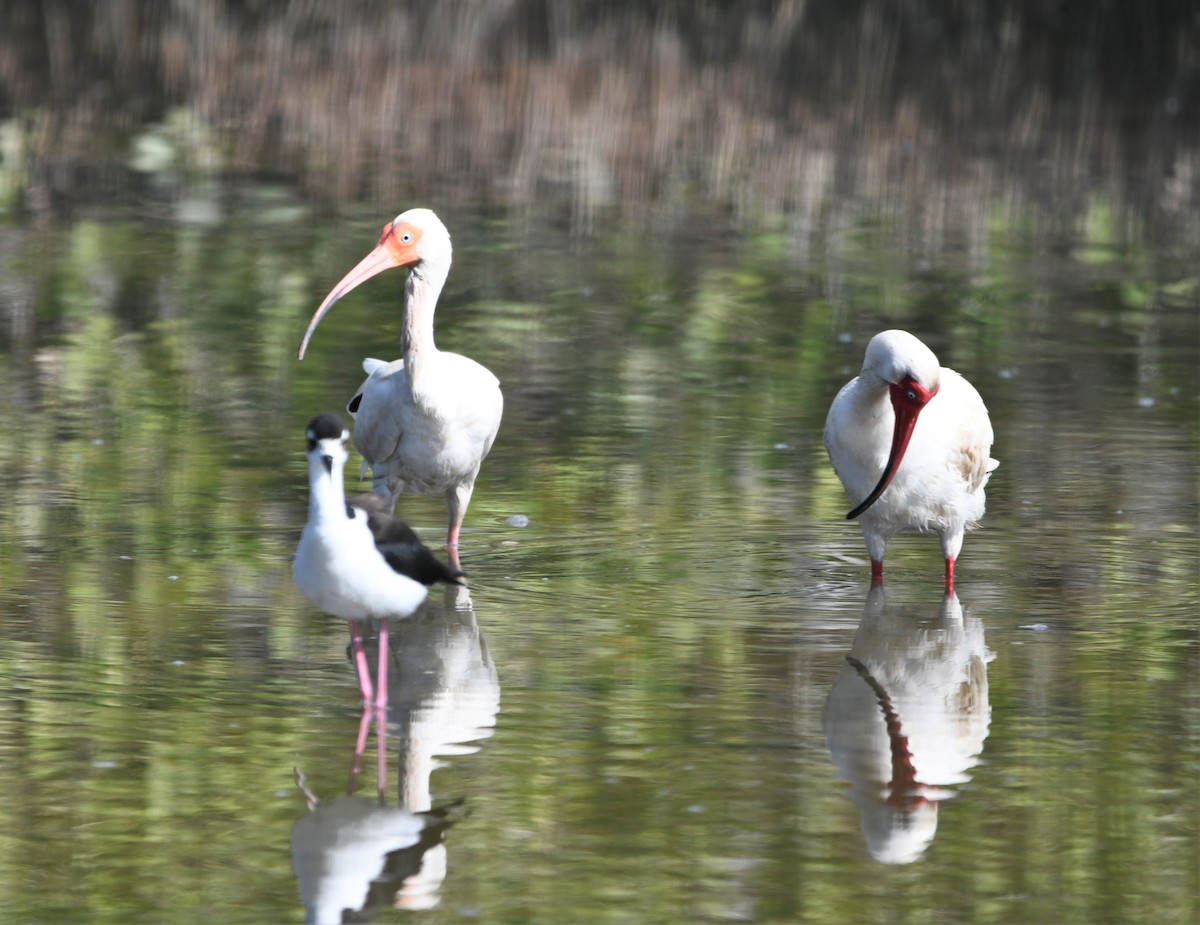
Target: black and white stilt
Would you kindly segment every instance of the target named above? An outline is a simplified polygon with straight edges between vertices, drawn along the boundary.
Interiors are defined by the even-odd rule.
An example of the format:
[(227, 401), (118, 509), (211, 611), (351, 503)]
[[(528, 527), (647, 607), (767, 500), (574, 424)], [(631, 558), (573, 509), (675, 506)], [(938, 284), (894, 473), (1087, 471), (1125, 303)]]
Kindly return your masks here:
[[(458, 584), (463, 574), (441, 563), (408, 526), (388, 513), (372, 497), (345, 499), (342, 477), (348, 456), (345, 444), (350, 435), (341, 419), (334, 414), (323, 414), (311, 420), (306, 431), (310, 494), (309, 515), (295, 556), (293, 573), (297, 588), (315, 607), (350, 622), (351, 642), (364, 705), (374, 705), (381, 714), (386, 708), (387, 687), (388, 621), (411, 616), (427, 597), (426, 585), (439, 580)], [(376, 679), (373, 687), (362, 640), (362, 621), (380, 623)]]

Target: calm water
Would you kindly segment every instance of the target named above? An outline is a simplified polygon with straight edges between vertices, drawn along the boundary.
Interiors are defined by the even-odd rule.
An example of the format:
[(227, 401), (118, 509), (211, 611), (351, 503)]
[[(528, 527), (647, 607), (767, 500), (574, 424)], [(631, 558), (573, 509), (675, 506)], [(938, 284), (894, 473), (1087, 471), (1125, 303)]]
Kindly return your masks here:
[[(1115, 179), (1063, 169), (1094, 137), (1085, 133), (1021, 174), (998, 157), (971, 179), (903, 168), (867, 129), (854, 158), (784, 161), (792, 205), (769, 203), (727, 171), (720, 203), (681, 187), (644, 209), (599, 193), (506, 203), (420, 176), (420, 200), (330, 206), (298, 182), (138, 165), (147, 178), (127, 185), (64, 172), (10, 121), (0, 139), (0, 519), (0, 923), (301, 923), (329, 840), (359, 852), (342, 882), (359, 881), (357, 922), (1180, 923), (1200, 920), (1200, 297), (1195, 150), (1175, 151), (1175, 167), (1132, 161)], [(400, 270), (373, 280), (336, 306), (300, 364), (294, 349), (319, 298), (374, 244), (384, 220), (417, 203), (436, 208), (454, 236), (455, 262), (438, 314), (438, 345), (478, 358), (502, 379), (506, 417), (468, 513), (461, 549), (470, 589), (442, 593), (392, 634), (393, 681), (381, 783), (374, 737), (347, 799), (361, 715), (345, 625), (310, 608), (292, 587), (289, 562), (307, 511), (303, 426), (316, 411), (341, 410), (361, 380), (360, 359), (398, 353)], [(997, 431), (985, 526), (966, 538), (956, 599), (943, 599), (938, 543), (927, 536), (893, 540), (885, 592), (870, 592), (866, 554), (820, 436), (835, 391), (858, 370), (868, 337), (887, 326), (912, 330), (980, 389)], [(443, 836), (387, 855), (389, 829), (431, 806), (447, 814)], [(399, 510), (434, 545), (445, 533), (442, 501), (411, 497)], [(130, 149), (169, 162), (177, 121), (136, 132)], [(1151, 205), (1134, 195), (1154, 169), (1176, 177)], [(13, 169), (17, 136), (46, 173)]]
[[(444, 841), (420, 859), (395, 858), (368, 903), (384, 922), (397, 895), (429, 921), (1189, 921), (1198, 908), (1200, 721), (1197, 630), (1197, 321), (1194, 271), (1168, 251), (1082, 260), (1088, 241), (1068, 241), (1050, 258), (999, 232), (981, 257), (951, 248), (917, 268), (900, 259), (888, 230), (865, 222), (834, 268), (749, 239), (712, 247), (699, 268), (671, 241), (530, 239), (483, 213), (448, 214), (458, 258), (440, 317), (441, 341), (485, 361), (504, 381), (507, 417), (471, 508), (462, 554), (471, 590), (436, 602), (393, 637), (399, 677), (388, 740), (387, 803), (416, 810), (459, 802)], [(295, 772), (328, 812), (345, 790), (360, 719), (344, 626), (307, 607), (290, 585), (289, 560), (306, 512), (302, 425), (315, 410), (338, 407), (358, 383), (358, 358), (394, 349), (401, 274), (381, 278), (334, 311), (303, 365), (291, 358), (308, 313), (326, 286), (371, 245), (380, 216), (317, 221), (297, 202), (274, 223), (240, 209), (213, 226), (97, 216), (44, 231), (10, 230), (12, 287), (27, 286), (31, 311), (3, 352), (3, 600), (0, 909), (12, 921), (302, 921), (289, 838), (309, 809)], [(937, 542), (917, 537), (895, 541), (885, 596), (869, 596), (865, 552), (819, 441), (824, 411), (872, 332), (890, 324), (915, 330), (975, 381), (992, 409), (998, 459), (985, 528), (967, 537), (957, 601), (942, 600)], [(896, 783), (884, 714), (867, 674), (890, 696), (919, 785), (915, 796)], [(445, 528), (439, 501), (411, 498), (401, 508), (432, 543)], [(371, 743), (357, 793), (374, 795), (377, 771)]]

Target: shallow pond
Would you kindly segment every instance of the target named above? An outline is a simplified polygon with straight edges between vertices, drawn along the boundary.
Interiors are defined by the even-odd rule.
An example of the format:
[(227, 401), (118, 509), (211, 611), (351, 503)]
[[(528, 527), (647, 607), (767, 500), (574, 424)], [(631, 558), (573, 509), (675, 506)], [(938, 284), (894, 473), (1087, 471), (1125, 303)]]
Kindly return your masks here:
[[(438, 4), (261, 4), (13, 4), (0, 38), (0, 314), (0, 922), (244, 923), (348, 920), (525, 923), (1188, 923), (1200, 920), (1200, 159), (1194, 135), (1194, 19), (1155, 8), (1063, 4), (967, 15), (962, 4), (914, 3), (892, 23), (879, 4), (702, 4), (678, 21), (672, 4)], [(320, 297), (376, 243), (382, 223), (411, 204), (435, 207), (453, 234), (455, 262), (437, 314), (438, 345), (484, 362), (503, 382), (505, 421), (477, 484), (460, 547), (469, 587), (433, 594), (421, 613), (391, 629), (391, 706), (381, 745), (363, 720), (345, 624), (311, 608), (293, 588), (289, 566), (307, 510), (304, 425), (317, 411), (341, 411), (361, 380), (362, 357), (398, 354), (401, 270), (374, 279), (337, 304), (299, 363), (297, 344)], [(891, 541), (885, 587), (871, 590), (868, 558), (820, 439), (827, 408), (877, 330), (909, 329), (979, 388), (996, 429), (987, 515), (959, 559), (957, 597), (944, 597), (937, 540), (915, 535)], [(410, 497), (399, 511), (435, 547), (446, 534), (442, 499)], [(412, 845), (410, 811), (439, 819)]]
[[(453, 824), (423, 857), (393, 856), (365, 903), (388, 922), (387, 906), (432, 907), (426, 920), (553, 921), (1187, 921), (1197, 906), (1200, 704), (1197, 700), (1197, 321), (1194, 271), (1166, 252), (1138, 258), (1084, 241), (1062, 241), (1055, 258), (999, 232), (981, 255), (952, 247), (906, 264), (885, 228), (865, 222), (834, 257), (799, 260), (770, 238), (713, 244), (700, 264), (654, 236), (538, 237), (471, 211), (448, 215), (458, 258), (439, 317), (440, 343), (484, 361), (504, 382), (506, 418), (469, 512), (462, 550), (470, 590), (435, 594), (423, 614), (393, 633), (394, 682), (385, 786), (390, 807), (448, 807)], [(100, 216), (14, 237), (32, 310), (3, 355), (3, 640), (0, 644), (3, 913), (16, 921), (297, 921), (303, 918), (289, 841), (312, 796), (330, 813), (345, 791), (361, 717), (344, 624), (317, 613), (292, 589), (288, 563), (305, 516), (304, 421), (317, 410), (337, 409), (357, 386), (359, 358), (394, 349), (401, 273), (382, 277), (334, 309), (302, 365), (293, 350), (319, 294), (373, 243), (380, 216), (315, 221), (296, 202), (271, 224), (249, 205), (211, 226)], [(943, 600), (937, 542), (915, 535), (892, 542), (885, 593), (870, 592), (865, 551), (820, 442), (822, 420), (835, 389), (855, 372), (870, 333), (891, 325), (919, 332), (948, 364), (967, 371), (991, 407), (999, 460), (983, 529), (967, 536), (956, 599)], [(439, 499), (408, 498), (400, 509), (432, 544), (445, 528)], [(887, 718), (900, 717), (917, 788), (899, 786)], [(373, 739), (356, 788), (372, 797), (377, 777)]]

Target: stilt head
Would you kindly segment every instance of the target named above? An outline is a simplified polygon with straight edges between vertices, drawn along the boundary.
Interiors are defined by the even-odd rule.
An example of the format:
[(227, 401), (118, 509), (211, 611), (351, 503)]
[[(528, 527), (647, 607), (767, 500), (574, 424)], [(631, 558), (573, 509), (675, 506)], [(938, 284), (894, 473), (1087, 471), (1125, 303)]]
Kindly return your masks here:
[(349, 432), (342, 421), (337, 415), (326, 413), (317, 416), (310, 421), (306, 430), (307, 449), (306, 454), (311, 462), (320, 462), (326, 472), (332, 474), (335, 463), (344, 465), (348, 457), (345, 443), (349, 438)]
[(309, 423), (306, 429), (306, 435), (310, 451), (319, 442), (327, 440), (345, 440), (349, 438), (349, 433), (343, 422), (337, 415), (330, 413), (325, 413), (313, 418)]

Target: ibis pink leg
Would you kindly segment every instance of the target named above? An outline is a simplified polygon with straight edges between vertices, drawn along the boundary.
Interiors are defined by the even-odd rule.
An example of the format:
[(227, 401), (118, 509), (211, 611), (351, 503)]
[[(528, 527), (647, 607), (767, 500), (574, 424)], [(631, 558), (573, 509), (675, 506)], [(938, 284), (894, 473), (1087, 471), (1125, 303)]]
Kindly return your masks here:
[(881, 560), (871, 560), (871, 579), (872, 585), (877, 585), (883, 583), (883, 564)]
[(470, 484), (459, 484), (447, 490), (445, 494), (447, 502), (448, 520), (447, 548), (452, 556), (456, 556), (459, 544), (460, 531), (473, 491), (473, 479)]
[(947, 557), (945, 561), (945, 590), (948, 595), (954, 593), (954, 571), (955, 561), (954, 557)]

